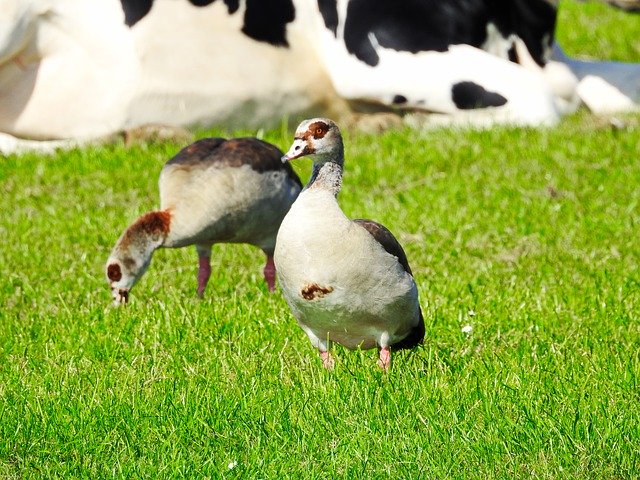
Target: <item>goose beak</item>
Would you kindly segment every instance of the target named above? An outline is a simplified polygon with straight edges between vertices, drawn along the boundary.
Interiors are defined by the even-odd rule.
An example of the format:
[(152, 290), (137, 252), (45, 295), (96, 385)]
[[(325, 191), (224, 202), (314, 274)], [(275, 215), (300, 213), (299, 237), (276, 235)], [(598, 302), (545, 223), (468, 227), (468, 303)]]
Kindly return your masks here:
[(128, 303), (129, 295), (129, 290), (127, 289), (112, 288), (113, 304), (115, 307), (119, 306), (124, 305)]
[(288, 152), (281, 157), (282, 164), (295, 159), (314, 153), (305, 140), (301, 139), (295, 139)]

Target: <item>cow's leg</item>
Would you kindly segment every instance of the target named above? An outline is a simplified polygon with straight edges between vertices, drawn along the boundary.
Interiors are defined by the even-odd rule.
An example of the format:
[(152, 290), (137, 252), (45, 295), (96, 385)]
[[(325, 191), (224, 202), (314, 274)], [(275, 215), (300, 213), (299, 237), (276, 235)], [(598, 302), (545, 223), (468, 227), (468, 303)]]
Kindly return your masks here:
[(554, 66), (560, 66), (569, 69), (579, 82), (576, 88), (577, 95), (592, 112), (604, 114), (618, 112), (632, 111), (639, 108), (640, 100), (640, 63), (634, 63), (599, 61), (582, 61), (571, 58), (564, 54), (559, 45), (554, 44), (553, 59), (545, 68), (546, 70)]
[(87, 142), (79, 140), (52, 140), (40, 141), (23, 139), (4, 133), (0, 133), (0, 154), (5, 155), (16, 154), (31, 151), (43, 154), (53, 154), (60, 149), (65, 150), (80, 146)]

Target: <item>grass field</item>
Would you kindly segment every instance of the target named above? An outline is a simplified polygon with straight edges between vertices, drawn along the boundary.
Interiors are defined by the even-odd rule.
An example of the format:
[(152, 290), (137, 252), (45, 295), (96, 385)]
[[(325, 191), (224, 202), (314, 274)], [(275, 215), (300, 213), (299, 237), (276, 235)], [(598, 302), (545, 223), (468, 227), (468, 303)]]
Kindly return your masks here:
[[(608, 122), (583, 113), (567, 119), (558, 128), (534, 130), (498, 128), (482, 132), (444, 130), (389, 132), (380, 136), (346, 134), (346, 173), (340, 202), (348, 216), (373, 218), (387, 225), (403, 242), (418, 284), (427, 325), (425, 344), (413, 351), (397, 353), (388, 375), (376, 368), (376, 351), (352, 352), (336, 347), (337, 369), (327, 373), (278, 292), (270, 295), (262, 281), (263, 253), (248, 246), (214, 246), (214, 271), (203, 301), (195, 297), (197, 258), (194, 249), (160, 250), (124, 309), (112, 309), (102, 267), (113, 244), (130, 220), (157, 205), (157, 176), (162, 164), (181, 147), (170, 143), (129, 148), (118, 145), (75, 150), (50, 157), (30, 155), (0, 159), (0, 235), (0, 478), (555, 478), (620, 479), (640, 477), (640, 283), (638, 231), (640, 227), (640, 114), (627, 118), (633, 128), (613, 129)], [(581, 18), (580, 8), (596, 11), (603, 23), (621, 14), (599, 5), (563, 2), (572, 18)], [(266, 132), (263, 137), (286, 149), (292, 134), (284, 129)], [(568, 51), (594, 53), (562, 33)], [(303, 161), (294, 166), (306, 181), (311, 165)], [(198, 136), (229, 132), (207, 131)]]

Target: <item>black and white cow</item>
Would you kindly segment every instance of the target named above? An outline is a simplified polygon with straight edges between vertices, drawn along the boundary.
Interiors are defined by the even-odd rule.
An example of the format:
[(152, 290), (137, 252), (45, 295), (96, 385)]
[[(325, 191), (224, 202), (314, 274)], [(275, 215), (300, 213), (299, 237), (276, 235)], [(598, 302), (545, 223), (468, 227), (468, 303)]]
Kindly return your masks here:
[[(248, 127), (273, 125), (283, 118), (321, 114), (337, 116), (355, 107), (412, 109), (433, 113), (433, 122), (479, 125), (502, 123), (548, 126), (578, 106), (579, 96), (597, 95), (593, 108), (633, 109), (640, 94), (640, 67), (626, 64), (627, 74), (607, 76), (614, 64), (599, 64), (600, 71), (582, 63), (575, 63), (556, 52), (557, 61), (551, 59), (556, 19), (556, 2), (547, 0), (273, 0), (0, 0), (0, 143), (0, 150), (55, 146), (59, 143), (21, 143), (16, 137), (30, 139), (89, 139), (146, 123)], [(581, 90), (572, 68), (591, 85)]]

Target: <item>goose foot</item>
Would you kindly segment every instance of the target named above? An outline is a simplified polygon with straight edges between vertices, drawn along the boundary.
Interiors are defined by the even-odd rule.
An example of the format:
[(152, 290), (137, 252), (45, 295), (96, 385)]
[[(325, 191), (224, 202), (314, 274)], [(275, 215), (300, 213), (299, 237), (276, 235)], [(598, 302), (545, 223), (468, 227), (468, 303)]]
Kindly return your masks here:
[(327, 351), (320, 351), (320, 356), (322, 360), (323, 366), (325, 369), (329, 370), (333, 370), (333, 369), (335, 365), (335, 360), (331, 354)]
[(378, 366), (384, 370), (384, 371), (388, 371), (390, 366), (391, 360), (391, 354), (390, 349), (389, 347), (385, 347), (380, 349), (379, 354)]

